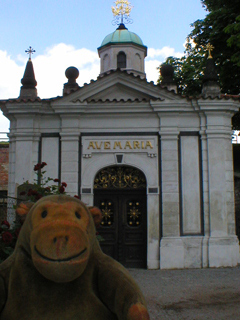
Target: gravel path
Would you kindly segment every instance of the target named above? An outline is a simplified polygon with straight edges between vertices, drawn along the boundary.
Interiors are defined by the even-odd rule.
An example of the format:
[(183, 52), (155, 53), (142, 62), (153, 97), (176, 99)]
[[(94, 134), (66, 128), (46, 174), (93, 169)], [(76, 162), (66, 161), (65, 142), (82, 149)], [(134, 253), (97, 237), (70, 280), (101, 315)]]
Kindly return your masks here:
[(202, 319), (207, 320), (240, 320), (240, 266), (235, 268), (176, 270), (153, 270), (131, 269), (129, 270), (133, 277), (137, 281), (145, 296), (150, 314), (151, 320), (198, 320)]

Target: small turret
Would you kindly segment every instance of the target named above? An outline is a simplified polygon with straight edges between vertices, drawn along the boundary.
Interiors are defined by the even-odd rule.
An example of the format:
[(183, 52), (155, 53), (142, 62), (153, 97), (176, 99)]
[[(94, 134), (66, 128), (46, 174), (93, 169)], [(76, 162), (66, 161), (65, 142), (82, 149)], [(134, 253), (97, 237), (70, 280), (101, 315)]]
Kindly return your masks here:
[(169, 64), (163, 64), (160, 69), (160, 72), (162, 77), (161, 86), (162, 88), (166, 88), (170, 91), (175, 91), (173, 92), (177, 93), (177, 86), (174, 80), (174, 68)]
[(202, 89), (202, 96), (206, 98), (209, 97), (213, 98), (217, 97), (221, 94), (220, 87), (218, 81), (218, 76), (217, 74), (215, 65), (211, 52), (214, 48), (212, 45), (208, 44), (207, 48), (209, 52), (208, 59), (207, 58), (206, 68), (204, 73)]
[(76, 82), (77, 77), (78, 79), (79, 74), (79, 70), (75, 67), (70, 67), (65, 70), (65, 75), (68, 79), (68, 82), (64, 84), (63, 95), (65, 95), (77, 90), (79, 87), (79, 86)]
[(29, 49), (25, 51), (25, 52), (29, 54), (29, 59), (26, 65), (26, 66), (23, 78), (21, 80), (22, 86), (20, 90), (20, 98), (28, 98), (33, 99), (37, 98), (37, 88), (36, 90), (37, 83), (34, 72), (33, 65), (31, 58), (31, 54), (32, 54), (36, 51), (29, 47)]

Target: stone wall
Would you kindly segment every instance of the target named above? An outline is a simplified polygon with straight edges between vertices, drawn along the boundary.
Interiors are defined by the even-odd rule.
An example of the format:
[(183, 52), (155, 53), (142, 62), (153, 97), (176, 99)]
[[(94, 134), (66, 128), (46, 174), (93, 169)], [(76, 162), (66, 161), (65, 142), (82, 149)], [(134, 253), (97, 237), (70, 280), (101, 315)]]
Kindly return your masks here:
[(4, 191), (8, 190), (8, 179), (9, 161), (9, 144), (7, 143), (0, 143), (0, 191)]
[(240, 241), (240, 178), (236, 178), (236, 176), (234, 180), (235, 186), (235, 204), (236, 222), (236, 232), (239, 239)]

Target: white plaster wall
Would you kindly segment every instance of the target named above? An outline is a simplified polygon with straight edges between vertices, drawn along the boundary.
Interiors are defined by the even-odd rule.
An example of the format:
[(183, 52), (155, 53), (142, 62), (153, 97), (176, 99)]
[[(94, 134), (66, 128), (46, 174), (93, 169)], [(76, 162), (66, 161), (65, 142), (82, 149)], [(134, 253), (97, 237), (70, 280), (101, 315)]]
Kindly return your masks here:
[(230, 117), (227, 117), (223, 112), (216, 115), (210, 112), (207, 116), (208, 163), (209, 177), (209, 198), (210, 220), (209, 256), (209, 267), (232, 266), (236, 266), (239, 260), (239, 243), (234, 231), (233, 224), (233, 203), (230, 202), (233, 198), (233, 175), (231, 175), (232, 169), (232, 153), (230, 149), (231, 141), (231, 126)]
[[(99, 50), (100, 62), (100, 67), (101, 73), (103, 73), (112, 69), (117, 69), (117, 56), (120, 51), (122, 51), (126, 54), (127, 58), (127, 65), (126, 69), (129, 70), (134, 70), (138, 72), (143, 73), (145, 72), (144, 68), (145, 48), (143, 47), (136, 46), (132, 44), (119, 44), (121, 45), (116, 45), (108, 46)], [(104, 60), (106, 54), (110, 57), (109, 61), (110, 62), (106, 64)], [(136, 54), (138, 54), (140, 58), (140, 60), (138, 57), (138, 61), (136, 64)]]
[(178, 135), (174, 134), (165, 134), (161, 133), (161, 140), (162, 168), (162, 203), (163, 237), (169, 237), (171, 236), (176, 237), (180, 235), (179, 205), (179, 185), (178, 162)]
[(12, 197), (14, 197), (16, 196), (15, 189), (15, 173), (16, 149), (16, 143), (15, 138), (12, 134), (10, 135), (9, 136), (10, 141), (9, 146), (9, 164), (8, 183), (8, 195)]
[(211, 173), (209, 179), (209, 187), (210, 185), (209, 194), (210, 203), (211, 225), (211, 236), (227, 236), (228, 232), (227, 222), (226, 205), (226, 197), (225, 197), (227, 189), (226, 190), (225, 169), (225, 159), (226, 161), (225, 145), (226, 141), (223, 139), (219, 139), (209, 135), (208, 138), (208, 150), (209, 170)]
[(180, 153), (181, 163), (181, 192), (182, 208), (183, 230), (183, 234), (201, 234), (201, 200), (200, 179), (199, 148), (199, 140), (198, 136), (180, 136), (181, 154)]
[(62, 133), (61, 136), (61, 153), (62, 151), (61, 158), (62, 161), (61, 166), (61, 180), (67, 183), (67, 187), (66, 192), (70, 195), (74, 196), (79, 194), (78, 186), (79, 170), (79, 141), (80, 137), (79, 134), (72, 134)]
[(34, 165), (38, 163), (38, 155), (39, 141), (39, 137), (35, 140), (33, 136), (25, 137), (20, 138), (18, 135), (16, 142), (16, 149), (15, 176), (15, 181), (16, 187), (24, 182), (28, 180), (31, 184), (36, 177), (33, 170), (34, 166)]
[[(46, 172), (43, 176), (45, 179), (49, 177), (54, 179), (59, 178), (59, 155), (60, 157), (59, 150), (59, 137), (43, 137), (42, 140), (42, 145), (41, 152), (42, 150), (41, 157), (41, 161), (47, 163), (47, 167), (44, 167), (43, 171), (47, 171)], [(50, 182), (51, 186), (52, 182)]]
[[(83, 132), (91, 132), (97, 130), (99, 134), (108, 132), (107, 130), (115, 132), (119, 132), (121, 133), (125, 131), (132, 132), (145, 132), (154, 131), (158, 130), (159, 123), (159, 119), (155, 115), (149, 114), (151, 115), (141, 115), (137, 113), (129, 115), (123, 114), (119, 115), (118, 110), (120, 109), (116, 109), (117, 114), (105, 114), (101, 115), (96, 118), (92, 116), (82, 117), (79, 120), (79, 126)], [(129, 110), (131, 107), (129, 105)], [(111, 109), (114, 110), (114, 108)]]

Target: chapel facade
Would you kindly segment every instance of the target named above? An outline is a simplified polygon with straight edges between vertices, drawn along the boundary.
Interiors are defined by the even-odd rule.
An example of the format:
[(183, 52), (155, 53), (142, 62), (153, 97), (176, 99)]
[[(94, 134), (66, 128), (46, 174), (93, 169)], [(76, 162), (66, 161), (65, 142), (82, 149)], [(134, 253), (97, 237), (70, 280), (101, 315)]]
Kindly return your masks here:
[(227, 96), (221, 95), (214, 70), (213, 59), (208, 59), (202, 93), (199, 97), (184, 97), (178, 94), (171, 66), (162, 66), (162, 83), (158, 85), (147, 81), (144, 66), (144, 60), (147, 55), (147, 49), (139, 36), (128, 30), (122, 22), (115, 31), (104, 38), (98, 50), (101, 66), (99, 78), (79, 88), (76, 80), (80, 71), (73, 67), (66, 69), (67, 82), (63, 85), (63, 96), (49, 99), (38, 98), (32, 62), (29, 58), (22, 81), (20, 96), (16, 99), (1, 101), (1, 108), (5, 116), (10, 120), (9, 147), (9, 196), (17, 196), (17, 187), (27, 180), (32, 183), (34, 177), (33, 168), (35, 164), (43, 161), (47, 163), (47, 175), (68, 183), (67, 192), (72, 196), (77, 195), (89, 206), (96, 205), (102, 210), (103, 218), (98, 231), (104, 240), (101, 244), (103, 251), (116, 259), (126, 266), (152, 269), (193, 268), (236, 266), (239, 261), (239, 247), (235, 226), (232, 147), (231, 140), (232, 129), (231, 118), (239, 108), (239, 101)]

